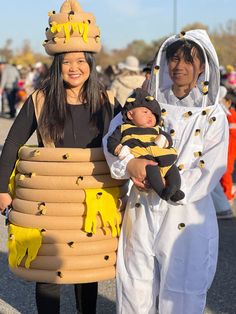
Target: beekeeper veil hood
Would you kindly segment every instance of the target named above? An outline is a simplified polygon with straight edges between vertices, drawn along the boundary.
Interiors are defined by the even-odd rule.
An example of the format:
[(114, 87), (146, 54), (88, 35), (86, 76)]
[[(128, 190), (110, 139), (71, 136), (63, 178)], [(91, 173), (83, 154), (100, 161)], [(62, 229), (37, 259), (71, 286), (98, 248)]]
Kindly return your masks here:
[(220, 78), (219, 65), (217, 55), (215, 50), (206, 31), (204, 30), (193, 30), (189, 31), (180, 33), (182, 34), (172, 36), (165, 41), (160, 48), (156, 57), (153, 65), (152, 74), (149, 92), (158, 100), (160, 99), (160, 94), (165, 90), (171, 88), (173, 83), (169, 75), (166, 55), (166, 51), (167, 47), (175, 42), (181, 40), (186, 41), (191, 41), (197, 44), (201, 48), (203, 53), (205, 66), (203, 71), (198, 78), (197, 82), (197, 86), (202, 94), (202, 107), (213, 105), (218, 101), (218, 97), (220, 82)]

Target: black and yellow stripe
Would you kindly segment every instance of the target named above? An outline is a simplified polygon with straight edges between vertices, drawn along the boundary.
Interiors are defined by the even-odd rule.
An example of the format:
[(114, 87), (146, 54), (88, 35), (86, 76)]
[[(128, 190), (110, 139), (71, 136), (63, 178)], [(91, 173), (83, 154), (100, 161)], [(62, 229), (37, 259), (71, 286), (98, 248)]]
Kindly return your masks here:
[(137, 127), (131, 124), (122, 124), (121, 127), (122, 139), (121, 141), (122, 145), (126, 145), (131, 148), (132, 154), (137, 158), (142, 158), (157, 161), (160, 168), (162, 174), (164, 177), (171, 166), (177, 159), (177, 152), (173, 147), (167, 148), (158, 147), (158, 146), (155, 142), (159, 133), (160, 135), (160, 127), (158, 126), (151, 128), (143, 128)]

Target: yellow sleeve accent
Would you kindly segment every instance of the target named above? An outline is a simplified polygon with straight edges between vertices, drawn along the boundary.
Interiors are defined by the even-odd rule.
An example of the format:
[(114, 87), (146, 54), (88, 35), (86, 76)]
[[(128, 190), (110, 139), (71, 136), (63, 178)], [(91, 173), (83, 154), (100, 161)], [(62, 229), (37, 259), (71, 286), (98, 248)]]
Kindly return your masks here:
[(114, 188), (94, 189), (85, 189), (86, 199), (86, 209), (85, 225), (84, 230), (89, 233), (96, 233), (97, 223), (97, 215), (99, 214), (101, 218), (103, 227), (107, 235), (106, 229), (109, 225), (112, 231), (112, 236), (115, 237), (120, 234), (120, 230), (121, 216), (117, 209), (117, 205), (119, 194), (119, 187)]
[[(19, 158), (20, 150), (25, 146), (22, 146), (18, 151), (18, 159), (17, 159), (13, 170), (10, 177), (8, 187), (8, 191), (12, 198), (14, 197), (15, 193), (16, 186), (15, 185), (15, 177), (17, 173), (17, 166), (19, 162), (20, 159)], [(35, 145), (24, 145), (30, 147), (35, 147)]]
[(41, 231), (35, 228), (27, 228), (21, 227), (11, 224), (10, 224), (8, 228), (9, 237), (8, 238), (8, 243), (9, 255), (8, 257), (9, 265), (14, 268), (20, 265), (21, 262), (24, 257), (27, 256), (25, 263), (25, 267), (29, 269), (31, 261), (35, 259), (42, 242), (42, 238)]
[(19, 162), (19, 155), (21, 148), (20, 148), (18, 152), (18, 158), (16, 162), (13, 170), (10, 177), (8, 187), (9, 194), (13, 197), (14, 197), (15, 191), (15, 179), (17, 166)]

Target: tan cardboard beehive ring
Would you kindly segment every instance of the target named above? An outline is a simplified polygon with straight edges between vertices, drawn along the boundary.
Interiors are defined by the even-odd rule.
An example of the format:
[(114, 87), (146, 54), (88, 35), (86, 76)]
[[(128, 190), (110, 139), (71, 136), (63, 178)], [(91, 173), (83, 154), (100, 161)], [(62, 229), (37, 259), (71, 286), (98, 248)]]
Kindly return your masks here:
[[(32, 215), (24, 214), (15, 210), (10, 213), (10, 219), (13, 224), (24, 227), (33, 228), (45, 229), (54, 230), (79, 230), (83, 228), (84, 226), (84, 216), (62, 217), (58, 216), (36, 215)], [(97, 215), (97, 228), (101, 228), (103, 224), (99, 215)], [(118, 213), (119, 217), (121, 217), (121, 213)], [(109, 226), (104, 226), (107, 227)]]
[[(24, 214), (37, 215), (42, 215), (46, 214), (49, 216), (57, 216), (59, 215), (63, 217), (70, 216), (68, 217), (79, 216), (83, 216), (85, 215), (86, 207), (85, 203), (57, 203), (59, 202), (52, 203), (27, 201), (22, 199), (16, 198), (13, 200), (13, 204), (14, 210), (20, 212)], [(124, 210), (124, 207), (126, 203), (126, 196), (124, 196), (119, 199), (121, 203), (119, 209), (120, 211)]]
[[(21, 188), (19, 186), (16, 190), (16, 196), (20, 199), (39, 202), (50, 202), (71, 203), (84, 203), (85, 201), (85, 194), (84, 190), (60, 190), (59, 194), (57, 190), (49, 190), (51, 191), (45, 190), (33, 189)], [(124, 197), (127, 193), (128, 189), (127, 185), (123, 184), (125, 185), (119, 187), (120, 189), (120, 197)]]
[(77, 190), (89, 188), (95, 188), (93, 189), (120, 186), (124, 184), (124, 180), (118, 180), (112, 179), (109, 174), (102, 175), (88, 176), (74, 176), (74, 177), (66, 175), (64, 176), (37, 176), (39, 175), (28, 176), (21, 174), (17, 174), (15, 179), (17, 186), (24, 188), (44, 190), (49, 190), (53, 186), (55, 190)]
[[(116, 255), (114, 251), (110, 253), (106, 253), (106, 255), (102, 254), (97, 255), (93, 255), (93, 258), (88, 259), (87, 256), (65, 256), (67, 257), (61, 256), (62, 257), (54, 256), (38, 256), (31, 264), (31, 269), (38, 269), (42, 268), (46, 270), (50, 270), (53, 271), (62, 269), (67, 270), (72, 270), (70, 271), (81, 269), (86, 269), (90, 268), (91, 269), (109, 267), (114, 265), (116, 261)], [(21, 264), (21, 267), (24, 267), (24, 259)]]
[(111, 279), (111, 278), (115, 278), (115, 266), (111, 266), (107, 267), (101, 268), (96, 268), (88, 270), (80, 270), (74, 271), (76, 270), (70, 271), (66, 270), (64, 271), (60, 270), (56, 271), (29, 269), (23, 268), (25, 267), (20, 267), (12, 269), (15, 275), (28, 281), (32, 281), (32, 279), (35, 281), (49, 283), (64, 284), (83, 283), (93, 282)]
[(76, 176), (91, 175), (110, 174), (110, 172), (106, 162), (105, 161), (89, 162), (73, 162), (69, 163), (55, 162), (45, 162), (29, 161), (21, 160), (17, 165), (17, 170), (21, 173), (30, 175), (37, 169), (36, 175), (42, 176), (53, 175), (59, 176), (63, 175)]

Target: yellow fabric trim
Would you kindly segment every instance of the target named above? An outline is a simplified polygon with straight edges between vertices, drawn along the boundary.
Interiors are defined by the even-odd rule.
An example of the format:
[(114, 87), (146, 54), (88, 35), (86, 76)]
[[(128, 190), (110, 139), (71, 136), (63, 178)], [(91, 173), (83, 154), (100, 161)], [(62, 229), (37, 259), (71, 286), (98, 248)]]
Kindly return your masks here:
[(117, 205), (119, 194), (119, 188), (115, 187), (116, 188), (92, 189), (85, 189), (86, 199), (86, 213), (84, 230), (89, 233), (93, 233), (96, 234), (97, 224), (97, 220), (96, 216), (99, 214), (101, 217), (103, 228), (107, 235), (107, 228), (109, 225), (112, 231), (112, 236), (115, 237), (119, 235), (120, 233), (121, 216), (117, 210)]
[(164, 178), (166, 174), (172, 166), (168, 166), (164, 167), (159, 167), (161, 176)]
[(28, 147), (37, 147), (33, 145), (26, 145), (21, 147), (20, 148), (18, 151), (18, 158), (16, 162), (13, 170), (10, 177), (8, 187), (8, 191), (12, 198), (16, 197), (15, 196), (15, 191), (16, 187), (15, 182), (15, 178), (17, 173), (16, 169), (17, 171), (17, 166), (20, 160), (20, 152), (22, 148), (27, 146)]
[(8, 228), (9, 237), (8, 238), (8, 243), (9, 255), (8, 257), (9, 265), (14, 268), (19, 266), (24, 256), (27, 256), (25, 263), (25, 267), (28, 268), (30, 267), (30, 263), (36, 258), (37, 254), (42, 242), (42, 238), (41, 231), (38, 229), (20, 227), (12, 224), (10, 224)]
[(144, 156), (154, 156), (152, 157), (167, 156), (173, 154), (173, 155), (177, 155), (177, 153), (176, 149), (172, 148), (161, 148), (155, 145), (144, 148), (146, 147), (141, 147), (137, 146), (131, 149), (132, 154), (137, 158), (137, 157)]
[(129, 140), (136, 139), (141, 141), (142, 142), (146, 143), (151, 142), (155, 142), (156, 138), (157, 140), (157, 135), (149, 134), (141, 135), (137, 134), (133, 134), (131, 135), (127, 135), (122, 138), (121, 142), (122, 144)]
[(142, 134), (136, 133), (136, 130), (139, 129), (139, 128), (131, 124), (125, 123), (121, 125), (121, 133), (122, 133), (129, 129), (133, 129), (133, 133), (128, 135), (123, 136), (123, 137), (121, 141), (122, 144), (128, 140), (133, 139), (137, 139), (144, 143), (153, 142), (156, 140), (157, 136), (160, 132), (160, 127), (158, 126), (151, 128), (156, 130), (156, 134)]
[[(128, 129), (133, 128), (135, 130), (136, 128), (140, 128), (132, 124), (126, 123), (125, 123), (121, 125), (121, 132), (122, 132)], [(153, 127), (157, 132), (159, 135), (160, 127), (158, 126), (154, 126), (156, 127)]]
[(70, 32), (79, 32), (81, 35), (85, 43), (86, 42), (87, 44), (88, 40), (88, 24), (85, 22), (72, 22), (70, 21), (65, 23), (52, 25), (50, 29), (52, 33), (56, 33), (61, 31), (63, 27), (65, 35), (65, 42), (69, 42), (68, 41), (70, 37)]
[(151, 147), (147, 147), (146, 149), (150, 155), (159, 157), (160, 156), (177, 155), (177, 153), (176, 149), (172, 147), (170, 148), (163, 148), (156, 146), (149, 146)]
[(18, 154), (18, 158), (16, 162), (15, 161), (15, 165), (10, 177), (8, 187), (8, 191), (12, 198), (15, 196), (15, 187), (16, 189), (15, 182), (15, 178), (17, 171), (16, 173), (17, 166), (19, 162), (19, 157), (20, 151), (23, 146), (19, 149)]

